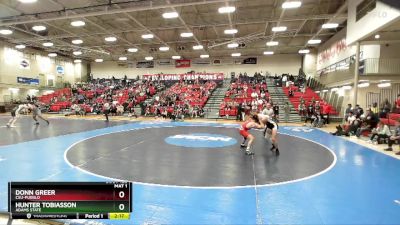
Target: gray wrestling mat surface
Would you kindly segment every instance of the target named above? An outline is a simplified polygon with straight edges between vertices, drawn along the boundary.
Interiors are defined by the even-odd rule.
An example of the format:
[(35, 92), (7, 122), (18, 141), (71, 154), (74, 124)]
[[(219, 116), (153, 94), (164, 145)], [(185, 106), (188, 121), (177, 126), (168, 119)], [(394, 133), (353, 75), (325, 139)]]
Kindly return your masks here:
[[(300, 179), (323, 171), (332, 164), (334, 157), (330, 151), (319, 145), (306, 140), (286, 135), (279, 135), (280, 151), (280, 156), (275, 156), (275, 153), (270, 151), (271, 144), (262, 136), (262, 132), (252, 131), (256, 138), (253, 148), (255, 152), (254, 161), (251, 156), (246, 156), (239, 146), (242, 139), (237, 129), (231, 128), (201, 127), (165, 127), (163, 128), (150, 128), (107, 134), (82, 141), (72, 146), (67, 153), (67, 158), (70, 163), (85, 171), (98, 175), (113, 178), (138, 182), (167, 185), (206, 187), (225, 187), (254, 185), (256, 180), (257, 185), (270, 184)], [(219, 145), (220, 140), (228, 143)]]
[(11, 116), (0, 116), (0, 146), (13, 144), (40, 139), (74, 133), (86, 131), (108, 127), (118, 125), (124, 124), (124, 122), (108, 122), (92, 120), (76, 119), (50, 118), (50, 126), (46, 122), (39, 119), (40, 125), (34, 125), (34, 121), (31, 116), (26, 116), (20, 117), (16, 123), (16, 127), (10, 128), (5, 127)]

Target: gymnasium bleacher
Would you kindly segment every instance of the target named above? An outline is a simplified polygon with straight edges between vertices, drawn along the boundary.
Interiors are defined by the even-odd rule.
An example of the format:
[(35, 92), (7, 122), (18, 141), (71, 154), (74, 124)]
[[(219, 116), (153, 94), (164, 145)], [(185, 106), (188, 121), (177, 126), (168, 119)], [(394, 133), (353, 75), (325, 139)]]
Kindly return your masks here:
[[(263, 101), (262, 105), (257, 103), (257, 111), (261, 111), (264, 107), (266, 101), (269, 97), (267, 86), (265, 82), (253, 84), (245, 82), (241, 82), (238, 80), (237, 82), (231, 83), (230, 88), (226, 91), (224, 100), (220, 105), (220, 109), (219, 114), (221, 117), (230, 116), (236, 116), (238, 112), (237, 105), (241, 103), (251, 107), (252, 102), (258, 99)], [(265, 96), (262, 99), (261, 94), (263, 92)]]
[[(324, 101), (317, 93), (310, 88), (306, 88), (305, 92), (304, 93), (300, 91), (298, 87), (294, 86), (290, 86), (292, 87), (282, 87), (284, 93), (288, 96), (290, 101), (296, 110), (296, 111), (300, 111), (297, 109), (301, 102), (302, 98), (307, 105), (310, 102), (315, 101), (324, 102), (324, 104), (328, 104), (330, 106), (331, 110), (330, 115), (339, 115), (339, 114), (333, 106), (325, 102)], [(293, 91), (293, 96), (289, 96), (289, 92), (291, 88)]]

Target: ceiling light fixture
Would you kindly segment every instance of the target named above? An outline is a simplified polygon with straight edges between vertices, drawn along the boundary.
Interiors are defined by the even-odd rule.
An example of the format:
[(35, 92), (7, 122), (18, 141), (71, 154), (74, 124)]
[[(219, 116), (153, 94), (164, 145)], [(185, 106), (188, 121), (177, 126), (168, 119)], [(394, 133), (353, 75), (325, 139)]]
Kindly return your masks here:
[(307, 54), (311, 51), (308, 49), (302, 49), (298, 51), (298, 53), (303, 54)]
[(226, 13), (230, 13), (235, 12), (236, 8), (233, 6), (224, 6), (226, 7), (222, 7), (218, 8), (218, 12), (222, 14)]
[(326, 23), (322, 25), (322, 29), (333, 29), (338, 27), (340, 25), (337, 23)]
[(308, 41), (308, 44), (320, 44), (321, 42), (321, 40), (319, 39), (312, 39)]
[(48, 56), (51, 57), (56, 57), (57, 55), (57, 53), (49, 53)]
[(19, 49), (23, 49), (27, 46), (21, 44), (20, 45), (16, 45), (15, 48)]
[(186, 38), (194, 36), (193, 35), (193, 33), (191, 32), (184, 32), (180, 34), (180, 36)]
[(176, 12), (165, 12), (167, 13), (163, 13), (162, 16), (162, 17), (166, 19), (170, 19), (179, 17), (179, 14)]
[(240, 57), (241, 55), (241, 53), (232, 53), (231, 56), (234, 57)]
[(75, 51), (74, 50), (73, 55), (77, 55), (76, 56), (83, 54), (82, 53), (81, 51)]
[(266, 55), (272, 55), (275, 53), (272, 51), (264, 51), (263, 54)]
[(160, 49), (158, 50), (163, 51), (169, 51), (170, 48), (167, 46), (163, 46), (158, 48)]
[(282, 32), (287, 30), (287, 27), (285, 26), (281, 26), (277, 27), (273, 27), (272, 30), (274, 32)]
[(371, 86), (370, 85), (370, 83), (368, 82), (364, 82), (366, 83), (359, 83), (358, 86), (359, 88), (363, 88)]
[(42, 44), (43, 46), (48, 47), (52, 47), (54, 44), (51, 42), (46, 42)]
[(149, 57), (145, 57), (145, 60), (150, 61), (154, 59), (152, 56), (147, 56)]
[(391, 83), (387, 82), (383, 83), (379, 83), (377, 86), (380, 88), (384, 88), (392, 86), (391, 85)]
[(172, 56), (172, 59), (179, 60), (177, 59), (181, 59), (181, 56)]
[(70, 26), (79, 27), (85, 26), (86, 23), (83, 21), (77, 20), (79, 21), (72, 21), (70, 24), (72, 25)]
[(200, 58), (209, 58), (209, 55), (200, 55)]
[(141, 37), (144, 39), (150, 39), (154, 38), (154, 35), (152, 34), (143, 34)]
[(283, 10), (284, 9), (288, 9), (299, 8), (302, 4), (302, 2), (300, 1), (286, 1), (288, 2), (284, 2), (282, 5)]
[(380, 35), (378, 34), (376, 34), (375, 37), (375, 39), (380, 39)]
[(108, 37), (107, 36), (104, 40), (108, 42), (113, 42), (117, 41), (117, 38), (112, 36)]
[(204, 48), (203, 45), (195, 45), (194, 47), (193, 45), (193, 50), (200, 50)]
[(127, 51), (133, 53), (138, 52), (138, 49), (136, 48), (130, 48), (128, 49), (127, 50)]
[(105, 61), (102, 59), (94, 59), (96, 60), (94, 61), (99, 63)]
[(275, 41), (270, 41), (265, 44), (268, 46), (278, 46), (279, 44), (279, 42)]
[(76, 39), (71, 41), (73, 45), (74, 44), (77, 44), (78, 45), (83, 43), (83, 41), (79, 39)]
[(8, 29), (1, 29), (0, 32), (0, 34), (5, 35), (9, 35), (13, 33), (13, 31)]
[(227, 29), (223, 31), (225, 32), (223, 33), (228, 34), (235, 34), (239, 31), (236, 29)]
[(47, 29), (45, 26), (39, 25), (35, 25), (37, 26), (33, 26), (32, 29), (36, 31), (43, 31)]
[(126, 61), (127, 59), (127, 57), (122, 56), (118, 58), (120, 59), (118, 60), (122, 61)]
[(230, 43), (226, 46), (229, 48), (235, 48), (239, 46), (239, 44), (237, 43)]
[(79, 59), (77, 59), (73, 61), (75, 62), (73, 63), (81, 63), (83, 61)]

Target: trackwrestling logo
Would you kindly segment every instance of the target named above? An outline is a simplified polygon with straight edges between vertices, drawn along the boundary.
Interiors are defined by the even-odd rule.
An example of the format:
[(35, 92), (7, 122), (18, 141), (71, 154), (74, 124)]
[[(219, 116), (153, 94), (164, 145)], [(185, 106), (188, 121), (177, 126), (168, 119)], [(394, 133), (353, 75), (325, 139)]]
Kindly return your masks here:
[(190, 134), (180, 134), (172, 136), (169, 137), (164, 140), (169, 144), (186, 147), (211, 148), (219, 147), (223, 147), (235, 144), (237, 143), (236, 139), (226, 136), (217, 134), (201, 133), (194, 133)]

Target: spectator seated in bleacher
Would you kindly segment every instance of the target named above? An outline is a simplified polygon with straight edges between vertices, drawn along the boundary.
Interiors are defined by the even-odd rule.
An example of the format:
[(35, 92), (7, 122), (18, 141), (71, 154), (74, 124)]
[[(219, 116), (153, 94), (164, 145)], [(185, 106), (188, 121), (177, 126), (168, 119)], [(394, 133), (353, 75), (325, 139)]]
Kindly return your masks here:
[[(369, 141), (367, 142), (371, 143), (376, 144), (381, 144), (385, 142), (385, 139), (389, 138), (391, 136), (391, 132), (388, 126), (381, 121), (380, 121), (377, 126), (373, 131), (372, 129), (372, 135)], [(375, 140), (374, 142), (376, 136), (377, 138), (376, 142)]]
[(377, 101), (376, 103), (375, 101), (372, 105), (372, 107), (370, 107), (372, 112), (377, 115), (378, 115), (379, 118), (379, 109)]
[[(399, 121), (396, 121), (396, 127), (394, 131), (393, 135), (390, 136), (388, 140), (388, 148), (384, 149), (386, 151), (393, 151), (392, 145), (396, 143), (399, 144), (400, 144), (400, 125)], [(400, 151), (399, 151), (394, 154), (399, 155), (400, 155)]]
[(379, 114), (379, 118), (387, 118), (387, 115), (390, 113), (391, 109), (391, 105), (388, 99), (384, 99), (386, 100), (382, 103)]
[(370, 132), (377, 127), (379, 120), (378, 116), (371, 111), (371, 109), (367, 109), (365, 113), (364, 114), (360, 116), (361, 122), (361, 127), (358, 128), (356, 132), (356, 136), (359, 137), (364, 133), (366, 132)]
[(345, 124), (337, 126), (336, 129), (337, 129), (334, 133), (330, 133), (333, 135), (340, 136), (344, 135), (347, 136), (354, 135), (359, 127), (361, 126), (361, 120), (357, 118), (353, 111), (350, 111), (346, 122), (345, 123)]
[(300, 103), (298, 107), (298, 111), (300, 116), (303, 117), (305, 117), (307, 113), (306, 107), (304, 103)]
[(315, 108), (313, 102), (310, 101), (308, 104), (308, 105), (306, 109), (306, 116), (304, 124), (304, 126), (306, 125), (309, 120), (311, 125), (312, 124), (313, 124), (315, 116), (314, 117), (315, 113)]
[(79, 104), (74, 104), (70, 107), (71, 111), (70, 112), (65, 114), (65, 116), (75, 115), (84, 116), (86, 114)]
[(289, 97), (293, 97), (294, 95), (294, 91), (290, 85), (289, 89), (288, 94), (289, 92)]

